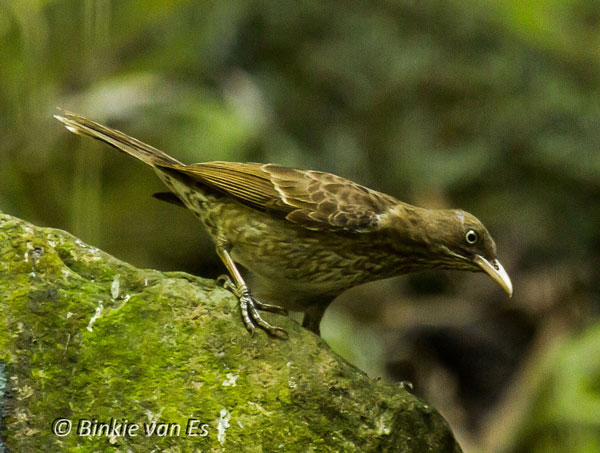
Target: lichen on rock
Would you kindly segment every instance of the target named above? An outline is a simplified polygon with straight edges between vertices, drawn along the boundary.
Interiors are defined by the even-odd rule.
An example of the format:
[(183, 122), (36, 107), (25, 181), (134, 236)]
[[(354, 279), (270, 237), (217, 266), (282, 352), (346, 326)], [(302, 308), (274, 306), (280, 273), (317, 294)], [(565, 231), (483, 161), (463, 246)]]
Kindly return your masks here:
[(460, 452), (448, 425), (436, 411), (398, 385), (373, 380), (330, 350), (326, 343), (288, 318), (266, 313), (265, 317), (289, 331), (289, 340), (273, 339), (261, 331), (250, 337), (241, 322), (235, 297), (212, 281), (185, 274), (136, 269), (60, 230), (37, 227), (0, 212), (0, 401), (2, 405), (1, 440), (9, 451), (263, 451), (339, 451)]

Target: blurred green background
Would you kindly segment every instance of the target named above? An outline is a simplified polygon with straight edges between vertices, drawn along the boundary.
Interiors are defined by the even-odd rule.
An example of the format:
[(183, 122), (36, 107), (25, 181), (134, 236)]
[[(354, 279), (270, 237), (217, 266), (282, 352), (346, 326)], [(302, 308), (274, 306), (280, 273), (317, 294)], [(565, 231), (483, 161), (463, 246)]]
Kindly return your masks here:
[(185, 271), (210, 278), (225, 272), (206, 235), (190, 213), (149, 197), (164, 188), (149, 169), (101, 144), (69, 134), (52, 116), (57, 105), (116, 127), (189, 163), (208, 160), (257, 161), (330, 171), (423, 207), (461, 207), (482, 219), (497, 241), (499, 256), (514, 281), (514, 297), (510, 299), (485, 275), (435, 271), (366, 285), (342, 294), (325, 316), (323, 335), (333, 348), (374, 377), (414, 383), (414, 391), (444, 413), (466, 452), (600, 452), (600, 67), (600, 3), (596, 0), (459, 0), (350, 2), (330, 1), (40, 0), (1, 0), (0, 5), (0, 210), (38, 224), (62, 228), (136, 266)]

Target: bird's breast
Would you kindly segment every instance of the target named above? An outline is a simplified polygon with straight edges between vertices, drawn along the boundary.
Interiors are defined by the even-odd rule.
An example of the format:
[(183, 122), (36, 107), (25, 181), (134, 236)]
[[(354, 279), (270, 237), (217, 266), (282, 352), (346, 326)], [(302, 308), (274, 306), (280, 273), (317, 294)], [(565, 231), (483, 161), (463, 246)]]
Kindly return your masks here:
[(387, 256), (388, 253), (377, 240), (364, 234), (348, 234), (336, 232), (307, 230), (284, 219), (274, 217), (252, 210), (243, 215), (227, 216), (225, 223), (232, 234), (229, 239), (233, 245), (232, 255), (234, 259), (255, 274), (279, 283), (282, 288), (299, 292), (303, 291), (312, 294), (328, 294), (337, 295), (346, 289), (364, 282), (389, 277), (395, 273), (393, 264)]
[(229, 244), (231, 255), (235, 261), (257, 276), (270, 293), (277, 293), (290, 300), (296, 299), (300, 301), (322, 295), (336, 296), (346, 289), (363, 283), (409, 272), (412, 264), (402, 254), (398, 254), (390, 245), (387, 236), (370, 233), (351, 233), (323, 230), (309, 230), (276, 215), (259, 211), (210, 190), (202, 190), (182, 183), (167, 175), (158, 175), (203, 224), (213, 240)]

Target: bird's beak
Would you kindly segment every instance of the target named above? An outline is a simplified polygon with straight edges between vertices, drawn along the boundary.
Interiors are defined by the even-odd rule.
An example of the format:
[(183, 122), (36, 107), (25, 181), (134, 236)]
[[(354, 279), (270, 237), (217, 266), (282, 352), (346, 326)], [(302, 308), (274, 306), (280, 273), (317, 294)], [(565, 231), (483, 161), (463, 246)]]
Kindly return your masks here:
[(474, 262), (494, 280), (507, 292), (509, 296), (512, 296), (513, 290), (512, 283), (508, 275), (503, 267), (496, 258), (492, 263), (480, 255), (475, 255)]

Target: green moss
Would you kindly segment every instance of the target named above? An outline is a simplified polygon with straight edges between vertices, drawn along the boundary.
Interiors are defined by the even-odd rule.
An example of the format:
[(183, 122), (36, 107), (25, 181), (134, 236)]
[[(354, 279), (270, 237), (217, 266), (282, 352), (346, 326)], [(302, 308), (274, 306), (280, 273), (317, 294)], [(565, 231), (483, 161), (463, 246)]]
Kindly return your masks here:
[[(261, 331), (251, 337), (243, 327), (234, 297), (211, 281), (180, 273), (164, 273), (133, 268), (63, 232), (33, 226), (0, 213), (0, 254), (6, 258), (0, 264), (0, 359), (6, 363), (10, 400), (4, 399), (3, 440), (14, 451), (38, 451), (50, 448), (65, 451), (112, 451), (115, 447), (124, 451), (222, 451), (382, 451), (460, 451), (442, 417), (399, 386), (374, 381), (333, 353), (321, 339), (306, 331), (290, 319), (271, 314), (273, 321), (287, 329), (291, 337), (286, 341), (271, 338)], [(112, 419), (141, 425), (137, 437), (80, 436), (75, 433), (78, 420), (108, 422)], [(62, 438), (51, 432), (52, 421), (61, 416), (73, 421), (73, 431)], [(185, 428), (190, 418), (207, 424), (208, 437), (186, 437)], [(142, 423), (162, 422), (151, 437), (144, 435)], [(179, 425), (179, 436), (161, 436), (157, 433), (176, 434)]]

